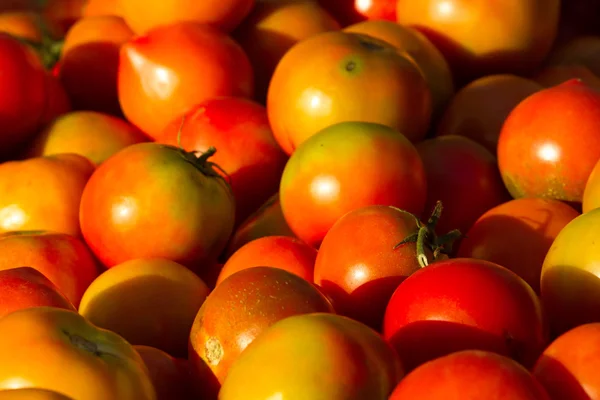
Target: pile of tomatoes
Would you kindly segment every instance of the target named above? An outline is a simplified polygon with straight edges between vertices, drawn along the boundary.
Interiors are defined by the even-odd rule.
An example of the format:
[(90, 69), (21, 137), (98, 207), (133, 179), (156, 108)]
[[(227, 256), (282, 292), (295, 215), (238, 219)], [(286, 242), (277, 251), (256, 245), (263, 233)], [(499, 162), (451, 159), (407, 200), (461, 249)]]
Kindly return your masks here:
[(0, 400), (308, 400), (600, 400), (600, 3), (595, 0), (161, 0), (1, 0), (0, 9)]

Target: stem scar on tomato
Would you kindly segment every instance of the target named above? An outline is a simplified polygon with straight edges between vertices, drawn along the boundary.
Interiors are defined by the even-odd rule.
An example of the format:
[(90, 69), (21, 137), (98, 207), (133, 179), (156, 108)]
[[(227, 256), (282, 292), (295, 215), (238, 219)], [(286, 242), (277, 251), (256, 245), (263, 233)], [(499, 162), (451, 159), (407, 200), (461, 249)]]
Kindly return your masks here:
[(419, 217), (407, 211), (392, 207), (399, 211), (409, 215), (414, 218), (418, 231), (410, 235), (394, 246), (394, 250), (408, 243), (416, 243), (417, 258), (420, 266), (423, 268), (430, 264), (425, 251), (426, 248), (432, 251), (435, 261), (442, 254), (448, 255), (452, 250), (452, 244), (460, 238), (466, 237), (457, 229), (452, 230), (443, 235), (439, 236), (435, 233), (435, 228), (442, 214), (443, 206), (441, 201), (437, 201), (433, 211), (426, 224), (422, 223)]

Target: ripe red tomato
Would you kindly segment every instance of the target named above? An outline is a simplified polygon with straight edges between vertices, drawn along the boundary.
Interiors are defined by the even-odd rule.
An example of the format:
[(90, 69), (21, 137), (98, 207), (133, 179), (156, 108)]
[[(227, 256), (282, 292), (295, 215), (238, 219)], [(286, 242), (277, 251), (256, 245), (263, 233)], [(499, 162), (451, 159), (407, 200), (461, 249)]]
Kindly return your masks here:
[(419, 215), (423, 210), (426, 194), (425, 175), (422, 162), (414, 146), (399, 132), (384, 125), (362, 122), (342, 122), (324, 129), (301, 144), (288, 161), (284, 170), (280, 187), (280, 198), (283, 214), (289, 226), (296, 235), (310, 245), (318, 247), (328, 231), (338, 219), (348, 212), (361, 207), (371, 205), (391, 205)]
[(406, 368), (410, 370), (428, 361), (460, 350), (475, 349), (491, 351), (508, 356), (528, 366), (533, 364), (545, 346), (547, 337), (540, 302), (532, 288), (515, 273), (494, 263), (473, 259), (462, 258), (442, 261), (428, 266), (416, 272), (401, 283), (392, 296), (385, 313), (383, 334), (395, 346)]
[(595, 90), (576, 80), (571, 80), (560, 85), (542, 90), (528, 97), (516, 106), (506, 120), (501, 131), (498, 144), (498, 164), (506, 186), (513, 197), (544, 197), (579, 203), (581, 203), (586, 182), (600, 156), (600, 91)]
[[(443, 234), (455, 229), (465, 233), (482, 214), (492, 208), (510, 199), (499, 173), (495, 156), (480, 144), (464, 136), (452, 135), (430, 139), (415, 145), (423, 162), (425, 170), (427, 185), (427, 199), (425, 205), (425, 214), (430, 213), (435, 206), (436, 202), (441, 201), (444, 208), (444, 214), (437, 224), (436, 229), (438, 233)], [(426, 219), (427, 215), (421, 217)]]
[(107, 268), (135, 258), (164, 258), (183, 264), (201, 275), (208, 272), (225, 246), (233, 228), (234, 218), (234, 203), (231, 191), (224, 179), (216, 173), (208, 158), (213, 151), (198, 156), (174, 147), (153, 143), (140, 143), (125, 148), (102, 163), (91, 177), (82, 195), (80, 211), (81, 230), (88, 245)]
[(35, 132), (44, 113), (47, 96), (46, 79), (45, 71), (39, 59), (32, 50), (8, 34), (0, 32), (0, 83), (1, 90), (0, 99), (0, 157), (12, 157), (16, 149), (27, 141)]
[(354, 7), (359, 14), (370, 20), (387, 20), (396, 22), (397, 18), (396, 12), (397, 4), (397, 0), (354, 0)]
[[(542, 386), (531, 374), (526, 368), (509, 358), (490, 352), (475, 350), (463, 350), (428, 362), (418, 367), (402, 379), (388, 400), (478, 400), (482, 399), (491, 400), (549, 400), (548, 395)], [(565, 397), (561, 399), (574, 399), (571, 397)]]
[(242, 222), (278, 190), (281, 177), (287, 158), (275, 140), (271, 131), (265, 107), (248, 99), (233, 97), (215, 97), (199, 103), (183, 116), (179, 116), (172, 121), (158, 138), (157, 142), (181, 147), (187, 151), (205, 152), (211, 146), (219, 150), (211, 160), (222, 168), (222, 175), (228, 175), (236, 204), (236, 225)]
[(143, 35), (138, 36), (121, 47), (118, 80), (118, 96), (124, 114), (131, 122), (151, 137), (156, 138), (162, 133), (168, 123), (179, 117), (195, 105), (209, 98), (219, 96), (232, 96), (251, 97), (253, 93), (253, 74), (251, 64), (241, 47), (228, 35), (210, 26), (189, 22), (182, 22), (156, 28)]

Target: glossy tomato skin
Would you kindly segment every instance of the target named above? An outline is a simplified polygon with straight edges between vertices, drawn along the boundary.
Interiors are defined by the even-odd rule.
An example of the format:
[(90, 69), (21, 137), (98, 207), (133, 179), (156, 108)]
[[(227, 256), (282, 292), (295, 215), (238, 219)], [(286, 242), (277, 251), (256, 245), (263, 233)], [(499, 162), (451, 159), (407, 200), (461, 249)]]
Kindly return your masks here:
[(474, 400), (478, 399), (497, 400), (546, 400), (550, 399), (542, 386), (531, 374), (526, 368), (509, 358), (490, 352), (475, 350), (463, 350), (428, 362), (415, 369), (402, 380), (395, 389), (388, 400), (408, 400), (412, 399), (435, 400), (439, 399), (456, 400)]
[(287, 52), (275, 69), (269, 88), (267, 100), (268, 115), (275, 137), (285, 152), (291, 154), (300, 144), (319, 131), (334, 124), (349, 121), (359, 121), (384, 124), (399, 131), (414, 143), (422, 139), (429, 127), (431, 112), (431, 93), (422, 73), (412, 59), (391, 44), (364, 34), (339, 31), (318, 34), (302, 41)]
[(425, 213), (421, 216), (424, 221), (434, 208), (437, 201), (442, 201), (444, 211), (436, 226), (437, 233), (441, 235), (457, 228), (464, 234), (481, 214), (511, 198), (505, 188), (499, 173), (495, 156), (481, 145), (470, 139), (463, 136), (454, 135), (429, 139), (417, 144), (416, 147), (423, 162), (427, 181), (427, 200), (425, 204)]
[(559, 233), (568, 223), (580, 214), (570, 206), (558, 200), (535, 198), (522, 198), (509, 201), (492, 208), (480, 217), (466, 233), (466, 237), (461, 241), (457, 256), (462, 257), (482, 259), (496, 263), (510, 269), (522, 278), (539, 294), (540, 290), (540, 278), (541, 270), (544, 259), (554, 240)]
[(288, 399), (371, 400), (387, 400), (392, 389), (403, 376), (403, 369), (395, 352), (377, 333), (363, 324), (349, 318), (333, 314), (313, 313), (289, 317), (279, 321), (268, 329), (244, 352), (233, 366), (221, 389), (220, 396), (221, 400), (233, 400), (243, 398), (249, 400), (262, 400), (274, 393), (281, 393), (282, 398)]
[[(75, 312), (51, 307), (36, 307), (14, 312), (0, 319), (0, 327), (3, 333), (3, 339), (0, 345), (0, 389), (39, 388), (53, 390), (76, 399), (102, 400), (110, 398), (128, 400), (155, 400), (156, 395), (147, 371), (141, 358), (130, 344), (114, 333), (97, 328)], [(48, 365), (64, 365), (58, 374), (49, 372)]]
[(159, 257), (178, 262), (199, 273), (208, 271), (224, 248), (233, 229), (234, 217), (234, 203), (232, 194), (226, 182), (213, 171), (214, 176), (205, 175), (179, 148), (153, 143), (140, 143), (128, 147), (117, 153), (100, 165), (87, 184), (81, 199), (80, 220), (83, 236), (93, 252), (107, 268), (135, 258)]
[(280, 198), (283, 214), (290, 228), (300, 239), (317, 248), (335, 222), (346, 213), (360, 207), (371, 205), (391, 205), (419, 215), (423, 210), (426, 194), (425, 174), (422, 162), (415, 148), (401, 133), (383, 125), (360, 122), (344, 122), (326, 128), (304, 142), (289, 159), (284, 170), (280, 187)]
[(600, 91), (595, 90), (576, 80), (570, 80), (560, 85), (542, 90), (528, 97), (516, 106), (506, 120), (501, 131), (498, 144), (498, 164), (506, 186), (513, 197), (543, 197), (578, 203), (582, 201), (585, 186), (594, 166), (600, 157)]
[(515, 73), (520, 75), (529, 73), (539, 66), (549, 52), (556, 36), (559, 19), (560, 0), (510, 0), (499, 2), (484, 0), (465, 1), (461, 0), (427, 0), (421, 1), (397, 0), (397, 22), (417, 28), (429, 37), (442, 52), (449, 62), (459, 81), (464, 81), (494, 73)]
[(582, 211), (587, 212), (593, 209), (600, 207), (600, 159), (594, 167), (586, 183), (583, 196), (582, 205)]
[(463, 258), (458, 258), (438, 262), (421, 269), (409, 277), (396, 289), (387, 307), (384, 319), (384, 337), (395, 346), (404, 364), (409, 370), (435, 358), (460, 350), (475, 349), (491, 351), (511, 357), (527, 366), (532, 366), (546, 344), (547, 332), (540, 302), (532, 288), (517, 275), (505, 268), (487, 261)]
[(370, 20), (386, 20), (396, 22), (397, 17), (396, 12), (397, 4), (397, 0), (354, 0), (355, 8), (358, 13)]
[(598, 374), (600, 364), (595, 356), (600, 350), (600, 322), (581, 325), (570, 330), (555, 339), (545, 350), (538, 360), (533, 370), (534, 376), (544, 385), (552, 400), (568, 399), (577, 400), (585, 400), (595, 398), (600, 390), (600, 378)]
[(597, 266), (600, 259), (600, 241), (598, 241), (597, 228), (600, 223), (600, 209), (594, 209), (577, 217), (562, 229), (553, 242), (544, 260), (541, 275), (541, 297), (554, 335), (559, 335), (579, 325), (594, 322), (600, 322), (600, 292), (599, 273)]
[(180, 146), (187, 151), (205, 152), (211, 145), (218, 150), (211, 160), (220, 166), (223, 175), (228, 177), (236, 203), (236, 225), (242, 222), (278, 190), (281, 177), (287, 158), (276, 142), (271, 131), (265, 107), (248, 99), (236, 97), (215, 97), (199, 103), (183, 116), (177, 117), (171, 122), (157, 139), (157, 142), (175, 146)]
[(2, 129), (0, 136), (0, 157), (13, 156), (13, 152), (29, 138), (34, 133), (43, 115), (47, 93), (45, 71), (39, 59), (32, 50), (8, 34), (0, 32), (0, 69), (2, 73), (0, 77), (0, 86), (2, 90), (0, 97), (0, 125)]
[(144, 35), (138, 36), (121, 47), (118, 80), (118, 94), (120, 103), (126, 118), (151, 137), (155, 138), (162, 133), (166, 125), (198, 103), (215, 96), (232, 96), (251, 97), (253, 93), (253, 74), (251, 65), (243, 50), (234, 40), (224, 33), (210, 26), (189, 22), (182, 22), (155, 28)]
[(338, 312), (362, 322), (380, 331), (386, 306), (393, 292), (405, 278), (420, 269), (417, 259), (416, 243), (408, 243), (397, 248), (395, 246), (410, 235), (418, 231), (414, 217), (394, 207), (379, 205), (373, 205), (356, 209), (346, 214), (337, 221), (327, 233), (319, 249), (315, 266), (315, 283), (332, 298)]

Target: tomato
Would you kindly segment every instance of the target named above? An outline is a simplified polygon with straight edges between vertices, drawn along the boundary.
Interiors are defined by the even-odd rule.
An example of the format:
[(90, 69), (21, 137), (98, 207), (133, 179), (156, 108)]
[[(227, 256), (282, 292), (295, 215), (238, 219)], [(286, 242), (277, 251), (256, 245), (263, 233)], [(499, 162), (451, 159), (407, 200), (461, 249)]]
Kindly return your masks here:
[(459, 135), (467, 137), (481, 144), (496, 156), (498, 140), (504, 122), (512, 110), (523, 100), (529, 96), (543, 89), (540, 84), (530, 79), (510, 74), (499, 74), (486, 76), (475, 80), (460, 89), (451, 100), (444, 112), (437, 127), (436, 136)]
[(284, 218), (279, 199), (279, 192), (272, 196), (255, 212), (250, 216), (239, 226), (231, 237), (224, 256), (227, 258), (244, 245), (249, 242), (256, 239), (267, 236), (282, 236), (295, 237)]
[(0, 32), (0, 77), (0, 86), (2, 90), (0, 97), (0, 125), (2, 129), (0, 135), (0, 157), (13, 156), (14, 151), (28, 140), (35, 132), (43, 115), (47, 98), (46, 79), (45, 71), (39, 59), (32, 50), (8, 34)]
[[(3, 334), (0, 343), (0, 389), (38, 388), (52, 390), (76, 399), (98, 400), (113, 399), (152, 400), (156, 398), (152, 384), (142, 360), (133, 347), (117, 334), (97, 328), (75, 312), (51, 307), (35, 307), (14, 312), (0, 319), (0, 330)], [(48, 365), (58, 365), (69, 366), (52, 373)]]
[(522, 278), (539, 294), (540, 288), (540, 278), (543, 261), (553, 241), (559, 233), (568, 223), (580, 214), (568, 205), (558, 200), (535, 198), (521, 198), (504, 203), (491, 209), (481, 216), (466, 233), (466, 237), (462, 241), (458, 250), (457, 256), (481, 259), (493, 262), (512, 270)]
[(463, 136), (452, 135), (429, 139), (420, 143), (416, 146), (424, 166), (427, 181), (427, 200), (425, 204), (425, 212), (429, 213), (434, 208), (437, 201), (441, 201), (445, 210), (444, 215), (435, 226), (438, 233), (445, 233), (455, 229), (465, 233), (482, 214), (492, 208), (510, 199), (500, 176), (495, 156), (481, 145)]
[(318, 0), (318, 3), (325, 9), (338, 21), (344, 26), (352, 24), (365, 20), (365, 16), (359, 13), (355, 6), (355, 0)]
[(513, 358), (527, 366), (531, 366), (546, 345), (546, 332), (540, 302), (532, 288), (520, 277), (508, 269), (484, 260), (457, 258), (432, 264), (414, 273), (400, 284), (390, 299), (384, 318), (384, 337), (395, 346), (405, 367), (410, 370), (428, 361), (460, 350), (475, 349), (490, 351)]
[(600, 159), (596, 164), (591, 173), (586, 184), (584, 191), (582, 203), (582, 208), (583, 212), (587, 212), (593, 209), (600, 207)]
[(25, 388), (21, 389), (16, 389), (0, 390), (0, 400), (73, 400), (72, 398), (64, 395), (57, 392), (44, 389), (30, 388)]
[(365, 34), (385, 41), (393, 45), (399, 50), (406, 53), (414, 60), (421, 71), (428, 85), (432, 96), (433, 117), (434, 123), (445, 108), (448, 101), (452, 96), (454, 91), (453, 77), (447, 62), (441, 53), (425, 35), (415, 29), (389, 21), (379, 20), (370, 20), (346, 27), (344, 31)]
[(397, 0), (397, 22), (414, 27), (426, 34), (442, 52), (449, 62), (456, 76), (462, 81), (494, 73), (504, 73), (527, 74), (539, 66), (548, 54), (556, 36), (559, 19), (560, 0), (505, 0), (501, 2), (491, 2), (487, 0), (425, 0), (421, 1), (405, 0)]
[(0, 193), (4, 194), (0, 198), (0, 232), (23, 230), (46, 230), (65, 233), (76, 236), (81, 235), (78, 217), (80, 199), (85, 186), (94, 169), (93, 164), (82, 156), (74, 154), (59, 154), (51, 156), (33, 158), (21, 161), (13, 161), (0, 164)]
[(75, 109), (100, 111), (120, 116), (121, 110), (117, 93), (117, 81), (119, 65), (119, 54), (121, 46), (133, 37), (133, 33), (121, 17), (114, 16), (99, 16), (95, 17), (85, 17), (79, 20), (69, 31), (66, 36), (60, 62), (59, 76), (68, 94)]
[(50, 306), (77, 311), (73, 305), (48, 278), (36, 269), (29, 267), (16, 267), (4, 270), (0, 270), (0, 286), (2, 290), (0, 293), (0, 318), (9, 313), (21, 309), (39, 306)]
[(571, 80), (560, 85), (540, 91), (528, 97), (516, 106), (506, 120), (500, 134), (498, 146), (498, 164), (505, 184), (513, 197), (543, 197), (581, 203), (586, 182), (594, 166), (600, 157), (600, 91), (595, 90), (576, 80)]
[(157, 400), (183, 400), (190, 399), (193, 394), (190, 371), (188, 365), (187, 360), (173, 357), (161, 350), (153, 347), (141, 345), (134, 345), (135, 350), (138, 352), (147, 368), (157, 395)]
[(534, 78), (536, 81), (546, 87), (550, 87), (558, 85), (572, 79), (576, 79), (582, 82), (586, 85), (600, 91), (600, 77), (591, 72), (587, 67), (580, 65), (556, 65), (554, 66), (548, 66), (539, 71)]
[(579, 36), (555, 48), (548, 61), (549, 65), (583, 66), (587, 67), (591, 72), (600, 77), (600, 36)]
[(360, 14), (371, 20), (386, 20), (393, 21), (395, 24), (397, 18), (396, 13), (397, 0), (354, 0), (355, 8), (358, 12)]
[(179, 0), (171, 0), (167, 2), (147, 2), (143, 0), (119, 0), (120, 11), (125, 18), (128, 25), (132, 27), (137, 34), (142, 34), (161, 26), (186, 21), (211, 25), (224, 31), (231, 31), (245, 18), (254, 6), (255, 0), (205, 0), (199, 1)]
[(120, 335), (132, 344), (153, 346), (175, 356), (184, 356), (187, 352), (187, 341), (194, 317), (207, 296), (209, 291), (205, 283), (187, 268), (172, 261), (161, 259), (135, 259), (117, 265), (104, 272), (91, 283), (83, 295), (78, 312), (96, 326), (110, 330)]
[(423, 138), (429, 126), (431, 110), (431, 93), (417, 65), (389, 43), (361, 34), (338, 31), (318, 34), (302, 41), (288, 51), (277, 66), (269, 87), (267, 102), (268, 115), (275, 137), (285, 152), (291, 154), (300, 144), (320, 130), (337, 123), (348, 121), (360, 121), (384, 124), (398, 130), (414, 143)]
[[(4, 12), (0, 13), (0, 32), (5, 32), (18, 37), (29, 40), (33, 42), (40, 43), (47, 30), (51, 30), (53, 28), (47, 25), (42, 16), (38, 13), (31, 11), (14, 11), (10, 12)], [(47, 32), (51, 33), (58, 34), (55, 32)]]
[(66, 234), (44, 231), (20, 231), (0, 234), (0, 270), (8, 270), (24, 266), (29, 266), (40, 272), (49, 280), (77, 307), (84, 292), (89, 285), (98, 275), (98, 266), (90, 251), (80, 239)]
[[(26, 152), (29, 157), (53, 155), (64, 153), (74, 153), (84, 156), (94, 163), (98, 165), (120, 150), (130, 145), (148, 141), (147, 137), (131, 124), (117, 117), (100, 112), (90, 111), (74, 111), (65, 114), (56, 119), (34, 138)], [(84, 131), (85, 135), (80, 134)]]
[(600, 350), (600, 323), (592, 323), (578, 326), (566, 332), (552, 342), (543, 353), (537, 362), (533, 371), (534, 375), (545, 387), (553, 400), (567, 399), (578, 400), (585, 400), (595, 398), (600, 391), (600, 378), (598, 374), (600, 363), (596, 355)]
[(211, 146), (218, 149), (212, 161), (220, 166), (222, 174), (229, 178), (236, 204), (236, 225), (244, 221), (250, 214), (258, 209), (273, 193), (277, 192), (287, 157), (281, 150), (274, 138), (270, 128), (266, 110), (262, 105), (247, 99), (235, 97), (218, 97), (208, 99), (194, 106), (182, 117), (175, 118), (157, 139), (158, 142), (181, 147), (187, 151), (205, 152)]
[(199, 103), (216, 96), (232, 96), (251, 97), (253, 93), (253, 74), (250, 62), (241, 47), (230, 37), (214, 28), (205, 25), (193, 23), (178, 23), (156, 28), (144, 35), (138, 36), (127, 43), (121, 48), (118, 78), (118, 94), (120, 103), (126, 118), (151, 137), (155, 138), (162, 133), (166, 125)]
[(377, 333), (357, 321), (339, 315), (320, 313), (312, 313), (289, 317), (279, 321), (257, 337), (232, 367), (219, 394), (221, 400), (233, 400), (243, 398), (247, 400), (263, 400), (277, 392), (281, 398), (344, 400), (387, 400), (390, 393), (403, 374), (402, 367), (395, 352)]
[[(40, 120), (38, 128), (43, 129), (57, 118), (71, 111), (72, 109), (71, 103), (64, 87), (57, 77), (52, 72), (48, 71), (46, 75), (47, 103), (43, 114)], [(31, 143), (26, 144), (24, 151), (28, 151)], [(40, 134), (36, 133), (33, 137), (34, 138)]]
[(225, 180), (216, 173), (209, 159), (215, 149), (198, 156), (174, 147), (153, 143), (140, 143), (124, 148), (100, 165), (88, 182), (81, 198), (80, 215), (81, 230), (86, 241), (94, 253), (107, 268), (135, 258), (165, 258), (182, 264), (201, 275), (208, 272), (226, 245), (234, 225), (234, 203), (231, 191)]
[(317, 252), (315, 249), (295, 238), (286, 236), (267, 236), (248, 242), (229, 257), (221, 270), (217, 282), (219, 284), (231, 275), (241, 270), (254, 267), (266, 266), (279, 268), (295, 274), (310, 282), (313, 282), (313, 273), (317, 256)]
[(599, 273), (597, 266), (600, 261), (600, 243), (597, 239), (597, 228), (600, 223), (600, 209), (594, 209), (577, 217), (563, 228), (554, 240), (544, 260), (541, 275), (541, 298), (548, 315), (553, 333), (558, 335), (581, 324), (592, 322), (599, 322), (600, 308), (600, 288)]
[(112, 15), (117, 16), (122, 16), (121, 7), (121, 0), (87, 0), (84, 8), (82, 12), (83, 17)]
[(294, 315), (318, 312), (334, 312), (328, 299), (313, 285), (297, 275), (279, 268), (267, 267), (253, 267), (236, 272), (220, 283), (211, 293), (202, 306), (194, 321), (189, 340), (189, 358), (194, 365), (198, 364), (198, 359), (202, 359), (210, 368), (222, 384), (230, 368), (253, 340), (275, 322)]
[(344, 122), (326, 128), (304, 142), (289, 159), (284, 170), (280, 187), (280, 198), (283, 214), (289, 226), (297, 237), (314, 247), (318, 247), (328, 231), (339, 218), (354, 209), (370, 205), (391, 205), (419, 215), (423, 210), (426, 194), (425, 174), (422, 162), (415, 148), (402, 134), (387, 126), (363, 122)]
[(277, 65), (286, 52), (295, 44), (302, 40), (323, 32), (341, 29), (339, 23), (315, 1), (304, 1), (288, 0), (280, 1), (258, 0), (255, 6), (250, 14), (234, 33), (234, 37), (246, 52), (252, 64), (256, 80), (256, 93), (255, 98), (262, 102), (266, 101), (267, 92), (270, 80)]
[(529, 371), (512, 359), (490, 352), (475, 350), (464, 350), (428, 362), (415, 369), (402, 380), (395, 389), (388, 400), (408, 400), (413, 399), (432, 400), (436, 399), (459, 400), (474, 400), (478, 399), (495, 400), (550, 400), (544, 389)]
[(38, 3), (42, 6), (42, 14), (47, 21), (58, 28), (63, 35), (81, 18), (86, 0), (46, 0)]

